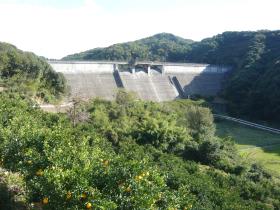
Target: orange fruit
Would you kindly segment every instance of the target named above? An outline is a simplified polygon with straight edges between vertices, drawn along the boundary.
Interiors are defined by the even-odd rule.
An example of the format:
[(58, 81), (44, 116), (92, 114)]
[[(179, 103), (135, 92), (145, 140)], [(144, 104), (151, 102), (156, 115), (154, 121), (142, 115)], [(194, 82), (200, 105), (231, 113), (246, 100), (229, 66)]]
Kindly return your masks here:
[(128, 187), (124, 190), (127, 192), (131, 192), (131, 188), (129, 187)]
[(66, 195), (66, 199), (68, 200), (71, 199), (72, 195), (72, 194), (69, 190)]
[(86, 209), (91, 209), (92, 207), (92, 205), (89, 201), (86, 205)]
[(39, 169), (36, 173), (37, 176), (43, 176), (43, 170), (41, 169)]
[(49, 200), (46, 196), (44, 199), (43, 197), (42, 203), (45, 205), (49, 203)]
[(83, 199), (87, 198), (87, 194), (86, 193), (82, 193), (81, 196), (82, 200)]
[(108, 160), (104, 160), (103, 163), (104, 166), (108, 166), (109, 165), (109, 161)]

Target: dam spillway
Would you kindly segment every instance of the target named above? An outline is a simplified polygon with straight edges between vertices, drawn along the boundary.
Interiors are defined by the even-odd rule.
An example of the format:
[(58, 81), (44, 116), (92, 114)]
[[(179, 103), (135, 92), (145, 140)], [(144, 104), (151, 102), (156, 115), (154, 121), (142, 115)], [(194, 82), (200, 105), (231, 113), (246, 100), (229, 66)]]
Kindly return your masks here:
[(148, 75), (147, 73), (143, 72), (137, 72), (134, 74), (129, 73), (131, 72), (120, 72), (120, 76), (123, 82), (124, 86), (125, 89), (129, 91), (135, 92), (138, 96), (140, 98), (145, 100), (156, 101), (167, 101), (172, 100), (178, 97), (179, 95), (176, 89), (168, 79), (169, 78), (163, 75)]
[(128, 91), (135, 92), (140, 99), (152, 101), (169, 101), (178, 98), (187, 98), (193, 95), (210, 96), (216, 96), (222, 88), (222, 84), (226, 75), (230, 68), (223, 66), (204, 64), (180, 63), (140, 62), (135, 63), (133, 66), (129, 66), (127, 62), (87, 61), (48, 61), (56, 72), (62, 73), (65, 77), (70, 87), (70, 97), (75, 98), (88, 99), (97, 97), (110, 100), (114, 100), (118, 88), (123, 88)]

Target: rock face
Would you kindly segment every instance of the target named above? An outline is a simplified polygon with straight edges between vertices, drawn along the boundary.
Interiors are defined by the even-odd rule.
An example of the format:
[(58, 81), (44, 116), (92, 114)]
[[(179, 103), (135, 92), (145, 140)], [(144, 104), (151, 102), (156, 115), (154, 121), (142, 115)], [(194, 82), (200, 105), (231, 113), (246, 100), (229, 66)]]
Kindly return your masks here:
[(222, 84), (226, 75), (230, 68), (223, 66), (218, 66), (205, 64), (171, 63), (143, 62), (139, 62), (129, 67), (128, 63), (124, 62), (112, 62), (60, 61), (51, 61), (50, 64), (55, 71), (63, 73), (68, 82), (71, 90), (71, 97), (77, 97), (83, 99), (98, 97), (111, 100), (114, 99), (117, 89), (122, 88), (136, 93), (138, 97), (144, 100), (157, 101), (169, 101), (178, 98), (186, 98), (193, 95), (210, 96), (215, 96), (222, 88)]

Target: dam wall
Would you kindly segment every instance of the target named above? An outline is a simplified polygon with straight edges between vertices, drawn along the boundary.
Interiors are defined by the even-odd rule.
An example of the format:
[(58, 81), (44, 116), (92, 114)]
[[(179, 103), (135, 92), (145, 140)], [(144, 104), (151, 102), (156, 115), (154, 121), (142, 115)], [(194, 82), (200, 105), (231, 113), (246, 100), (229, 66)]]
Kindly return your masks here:
[(97, 97), (109, 100), (113, 100), (117, 91), (118, 88), (114, 78), (113, 74), (104, 73), (100, 74), (96, 73), (80, 73), (70, 74), (68, 73), (64, 75), (70, 87), (71, 98), (77, 98), (85, 100), (92, 98), (96, 98)]
[(55, 71), (60, 72), (64, 74), (78, 74), (82, 73), (85, 74), (89, 73), (93, 74), (106, 73), (113, 73), (114, 69), (114, 68), (113, 64), (107, 63), (102, 63), (82, 62), (64, 62), (66, 63), (60, 62), (50, 62), (51, 65)]
[(225, 76), (225, 75), (221, 74), (209, 73), (203, 73), (199, 74), (193, 73), (189, 73), (187, 74), (170, 74), (171, 77), (176, 77), (183, 91), (184, 97), (187, 98), (193, 95), (209, 96), (213, 96), (217, 95), (222, 88), (222, 84), (224, 80)]
[(187, 63), (183, 64), (175, 63), (143, 62), (135, 63), (133, 66), (126, 70), (119, 71), (120, 65), (129, 66), (127, 62), (109, 62), (103, 61), (99, 62), (75, 61), (50, 61), (49, 63), (55, 71), (63, 73), (71, 90), (71, 98), (76, 97), (86, 99), (98, 97), (110, 100), (114, 99), (118, 88), (123, 88), (129, 91), (135, 92), (140, 99), (152, 101), (169, 101), (178, 98), (188, 98), (193, 95), (210, 96), (214, 96), (218, 94), (223, 87), (223, 82), (230, 68), (229, 67), (205, 64), (193, 64)]
[(209, 73), (219, 74), (219, 73), (223, 74), (227, 72), (229, 70), (228, 67), (222, 66), (213, 65), (205, 64), (189, 64), (181, 65), (171, 64), (167, 64), (169, 65), (164, 65), (164, 72), (167, 74), (183, 74), (190, 73), (194, 74)]
[(156, 101), (168, 101), (173, 100), (179, 96), (179, 94), (175, 87), (171, 82), (168, 77), (159, 74), (153, 75), (149, 75), (143, 72), (138, 72), (134, 74), (132, 74), (129, 72), (120, 72), (120, 76), (123, 82), (123, 85), (126, 90), (135, 92), (138, 96), (140, 98), (145, 100)]

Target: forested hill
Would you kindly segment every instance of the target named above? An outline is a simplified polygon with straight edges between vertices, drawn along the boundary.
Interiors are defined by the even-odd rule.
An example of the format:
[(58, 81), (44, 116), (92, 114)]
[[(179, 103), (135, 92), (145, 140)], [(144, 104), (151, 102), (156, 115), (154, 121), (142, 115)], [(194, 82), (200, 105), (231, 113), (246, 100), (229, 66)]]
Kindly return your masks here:
[(186, 55), (189, 51), (191, 49), (190, 44), (194, 42), (192, 40), (184, 39), (174, 35), (166, 33), (160, 33), (162, 34), (157, 34), (151, 37), (146, 38), (132, 42), (117, 44), (110, 46), (106, 48), (97, 48), (80, 53), (69, 55), (63, 58), (63, 60), (125, 60), (129, 61), (133, 59), (141, 60), (162, 61), (170, 61), (174, 62), (181, 61), (185, 61)]
[(128, 60), (132, 59), (145, 60), (151, 60), (175, 62), (193, 62), (217, 64), (224, 64), (232, 66), (234, 71), (228, 81), (224, 96), (230, 102), (230, 110), (233, 114), (240, 115), (246, 114), (253, 118), (268, 120), (280, 120), (280, 114), (280, 31), (259, 31), (255, 32), (226, 32), (213, 37), (205, 39), (199, 42), (195, 42), (178, 37), (171, 34), (160, 34), (133, 42), (118, 44), (105, 48), (98, 48), (81, 53), (67, 56), (63, 60)]
[(54, 101), (58, 99), (65, 93), (66, 89), (66, 83), (64, 78), (62, 74), (56, 73), (51, 67), (44, 59), (39, 57), (32, 53), (28, 52), (24, 52), (18, 49), (14, 46), (10, 44), (6, 43), (0, 42), (0, 86), (2, 90), (24, 93), (34, 98), (40, 99), (47, 102)]
[(230, 103), (230, 109), (233, 113), (241, 115), (248, 114), (251, 118), (255, 118), (267, 120), (280, 120), (280, 55), (280, 31), (259, 31), (257, 32), (226, 32), (220, 35), (215, 36), (211, 38), (205, 39), (200, 42), (192, 44), (192, 49), (187, 55), (187, 60), (194, 62), (204, 62), (214, 64), (224, 64), (231, 65), (234, 70), (227, 84), (224, 95)]

